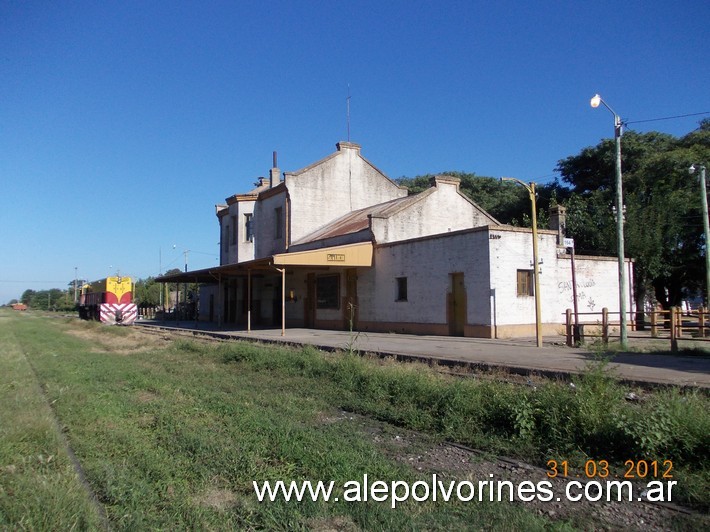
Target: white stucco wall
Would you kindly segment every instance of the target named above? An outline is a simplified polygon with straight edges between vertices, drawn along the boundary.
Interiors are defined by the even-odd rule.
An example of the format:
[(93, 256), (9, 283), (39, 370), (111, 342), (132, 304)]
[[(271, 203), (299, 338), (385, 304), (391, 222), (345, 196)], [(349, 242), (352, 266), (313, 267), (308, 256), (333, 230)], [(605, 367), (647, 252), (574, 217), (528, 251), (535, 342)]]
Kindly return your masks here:
[[(358, 280), (358, 292), (360, 303), (360, 319), (367, 321), (402, 322), (437, 324), (446, 324), (447, 308), (447, 295), (451, 290), (451, 273), (463, 272), (467, 298), (467, 321), (472, 324), (483, 324), (489, 321), (488, 251), (485, 231), (475, 231), (428, 238), (387, 246), (375, 247), (374, 268), (363, 271)], [(407, 301), (396, 301), (397, 291), (397, 277), (407, 277), (408, 293)]]
[(254, 240), (250, 241), (246, 240), (246, 228), (245, 223), (247, 214), (253, 214), (255, 202), (253, 201), (240, 201), (237, 203), (238, 207), (237, 218), (238, 226), (237, 253), (235, 257), (235, 262), (243, 262), (255, 259), (255, 249)]
[(339, 151), (317, 163), (298, 172), (285, 174), (285, 180), (291, 200), (291, 241), (295, 241), (320, 228), (329, 222), (349, 212), (369, 206), (381, 203), (407, 195), (407, 191), (391, 181), (361, 156), (359, 146), (347, 143), (339, 143)]
[[(285, 250), (285, 239), (288, 232), (285, 226), (288, 214), (286, 189), (282, 185), (280, 191), (266, 197), (261, 196), (253, 208), (254, 234), (254, 258), (263, 258), (274, 254), (281, 253)], [(281, 209), (282, 218), (281, 237), (275, 238), (276, 212), (277, 207)]]
[[(528, 324), (535, 322), (535, 298), (531, 296), (517, 296), (517, 270), (532, 270), (532, 242), (530, 229), (512, 228), (491, 228), (490, 246), (491, 250), (491, 288), (495, 290), (495, 306), (494, 325), (500, 326)], [(543, 230), (538, 237), (538, 252), (542, 262), (540, 269), (541, 321), (547, 324), (565, 324), (565, 309), (573, 307), (571, 276), (571, 262), (568, 255), (558, 256), (555, 233)], [(617, 264), (614, 258), (600, 257), (577, 257), (576, 266), (579, 308), (580, 312), (593, 312), (597, 315), (580, 316), (580, 321), (595, 323), (601, 319), (600, 312), (605, 306), (611, 312), (618, 312), (619, 304)], [(630, 295), (627, 300), (630, 306)]]
[[(254, 259), (254, 243), (245, 240), (245, 214), (249, 214), (253, 213), (255, 201), (245, 200), (238, 200), (229, 205), (225, 214), (220, 217), (220, 264), (230, 264), (247, 261)], [(235, 221), (237, 228), (236, 242), (234, 242), (232, 232)], [(229, 235), (226, 234), (226, 227), (229, 226)], [(226, 236), (227, 242), (227, 246), (224, 242)]]
[(458, 180), (452, 180), (444, 178), (437, 178), (436, 186), (420, 195), (421, 199), (401, 210), (385, 218), (372, 217), (372, 229), (376, 242), (381, 243), (391, 242), (473, 228), (491, 224), (495, 222), (458, 191)]
[[(580, 322), (595, 323), (600, 319), (598, 315), (586, 315), (583, 313), (599, 313), (605, 307), (612, 313), (618, 313), (619, 307), (618, 262), (616, 257), (591, 257), (577, 256), (575, 262), (578, 308), (580, 315)], [(574, 302), (572, 286), (571, 263), (571, 256), (567, 255), (558, 259), (558, 276), (556, 290), (559, 306), (564, 311), (568, 308), (573, 310)], [(627, 311), (634, 311), (632, 294), (633, 267), (632, 263), (627, 262), (627, 273), (629, 281), (629, 292), (627, 296)], [(613, 321), (618, 321), (618, 315), (609, 318)]]
[[(495, 312), (492, 322), (494, 326), (529, 324), (535, 324), (535, 296), (517, 296), (517, 270), (533, 270), (532, 234), (530, 229), (508, 230), (491, 229), (489, 237), (491, 268), (491, 288), (492, 306)], [(556, 235), (549, 232), (541, 232), (538, 236), (538, 252), (542, 263), (540, 267), (541, 319), (542, 323), (558, 323), (565, 317), (560, 314), (556, 294), (557, 278)]]
[[(372, 322), (403, 322), (425, 324), (447, 324), (447, 295), (451, 290), (451, 273), (463, 272), (467, 301), (467, 326), (489, 326), (494, 333), (499, 327), (503, 336), (531, 334), (535, 321), (535, 297), (517, 295), (517, 270), (532, 270), (532, 248), (531, 229), (492, 227), (458, 232), (375, 247), (374, 268), (364, 270), (359, 274), (358, 287), (361, 320)], [(540, 268), (541, 322), (550, 326), (557, 325), (559, 331), (565, 322), (565, 310), (572, 307), (571, 292), (571, 262), (568, 255), (558, 256), (556, 235), (550, 231), (540, 231), (537, 251), (542, 261)], [(599, 322), (601, 309), (606, 306), (610, 312), (618, 312), (618, 285), (615, 259), (602, 257), (577, 257), (576, 268), (580, 312), (596, 312), (596, 315), (581, 316), (581, 322)], [(397, 277), (407, 277), (408, 297), (406, 302), (396, 301)], [(547, 334), (556, 329), (547, 327)]]

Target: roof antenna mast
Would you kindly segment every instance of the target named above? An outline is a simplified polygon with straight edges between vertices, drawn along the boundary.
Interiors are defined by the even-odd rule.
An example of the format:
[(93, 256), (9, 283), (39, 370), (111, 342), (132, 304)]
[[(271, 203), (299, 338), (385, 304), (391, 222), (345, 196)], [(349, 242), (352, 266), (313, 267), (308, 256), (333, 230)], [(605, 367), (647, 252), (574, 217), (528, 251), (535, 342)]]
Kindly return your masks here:
[(347, 141), (350, 142), (350, 98), (351, 100), (350, 91), (350, 86), (348, 82), (348, 95), (346, 100), (347, 106)]

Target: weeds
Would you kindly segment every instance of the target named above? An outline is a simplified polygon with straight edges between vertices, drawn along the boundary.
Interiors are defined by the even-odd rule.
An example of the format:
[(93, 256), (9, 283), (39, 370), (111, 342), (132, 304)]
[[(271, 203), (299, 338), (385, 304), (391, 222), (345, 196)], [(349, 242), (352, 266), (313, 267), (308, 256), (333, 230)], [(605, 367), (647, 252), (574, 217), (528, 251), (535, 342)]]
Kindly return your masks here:
[[(241, 342), (205, 345), (195, 340), (178, 340), (150, 351), (135, 351), (128, 357), (92, 352), (92, 339), (71, 337), (60, 330), (67, 324), (47, 324), (41, 320), (13, 320), (17, 347), (32, 361), (94, 489), (116, 529), (244, 529), (324, 527), (340, 521), (362, 529), (466, 528), (477, 522), (517, 529), (542, 529), (550, 523), (515, 505), (457, 505), (409, 504), (396, 511), (371, 502), (358, 505), (255, 503), (250, 481), (257, 479), (331, 479), (340, 483), (368, 473), (374, 478), (416, 480), (418, 473), (378, 453), (371, 440), (353, 424), (318, 422), (336, 409), (349, 410), (494, 453), (517, 457), (543, 465), (550, 458), (584, 461), (588, 457), (620, 462), (635, 456), (672, 458), (679, 478), (686, 487), (681, 496), (700, 507), (707, 503), (710, 416), (709, 399), (701, 393), (672, 390), (647, 394), (642, 402), (625, 400), (628, 390), (612, 377), (602, 359), (571, 385), (547, 380), (534, 387), (484, 380), (446, 377), (423, 365), (375, 361), (350, 353), (322, 353), (311, 347), (291, 349)], [(56, 454), (39, 438), (26, 456)], [(19, 528), (20, 518), (13, 514), (0, 527)], [(1, 389), (13, 391), (22, 384), (13, 376)]]
[[(425, 431), (456, 442), (534, 461), (543, 466), (550, 457), (563, 457), (582, 465), (589, 458), (609, 460), (621, 464), (628, 459), (671, 460), (698, 470), (700, 483), (707, 467), (697, 468), (693, 464), (709, 462), (710, 402), (701, 392), (658, 391), (645, 401), (636, 404), (625, 399), (630, 390), (621, 385), (610, 368), (608, 358), (598, 356), (573, 383), (549, 382), (533, 388), (500, 382), (448, 379), (419, 364), (383, 365), (346, 353), (335, 355), (319, 354), (313, 350), (288, 352), (246, 344), (229, 346), (231, 353), (249, 352), (250, 357), (228, 356), (224, 361), (238, 361), (255, 368), (262, 368), (266, 364), (287, 374), (328, 379), (337, 386), (339, 407), (415, 430)], [(703, 507), (708, 502), (688, 494), (692, 502)]]

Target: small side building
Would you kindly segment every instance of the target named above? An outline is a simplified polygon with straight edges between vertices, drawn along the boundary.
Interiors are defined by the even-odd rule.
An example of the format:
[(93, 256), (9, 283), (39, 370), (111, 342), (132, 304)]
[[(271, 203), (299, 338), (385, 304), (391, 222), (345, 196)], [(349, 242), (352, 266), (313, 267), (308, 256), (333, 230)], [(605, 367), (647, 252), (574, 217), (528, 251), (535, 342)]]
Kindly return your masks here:
[[(260, 178), (253, 190), (228, 197), (216, 210), (220, 226), (221, 266), (164, 277), (163, 281), (201, 282), (199, 319), (248, 328), (259, 326), (304, 327), (497, 338), (535, 335), (535, 308), (531, 230), (501, 224), (460, 191), (457, 177), (435, 176), (428, 190), (411, 196), (362, 156), (359, 144), (339, 142), (334, 153), (298, 171), (281, 174), (275, 161), (268, 178)], [(553, 229), (538, 231), (540, 284), (543, 333), (554, 334), (563, 332), (566, 309), (573, 307), (571, 259), (562, 246), (564, 211), (561, 207), (552, 213)], [(580, 311), (598, 312), (605, 307), (618, 313), (618, 269), (615, 257), (576, 257), (577, 298)], [(631, 308), (631, 290), (626, 308)]]

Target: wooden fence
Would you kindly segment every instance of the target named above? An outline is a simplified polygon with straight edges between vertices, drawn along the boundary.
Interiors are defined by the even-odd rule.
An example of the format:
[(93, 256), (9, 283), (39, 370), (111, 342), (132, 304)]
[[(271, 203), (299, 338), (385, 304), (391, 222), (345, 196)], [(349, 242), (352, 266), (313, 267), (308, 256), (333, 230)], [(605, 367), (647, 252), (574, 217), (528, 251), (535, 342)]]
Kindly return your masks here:
[[(680, 307), (673, 307), (668, 310), (657, 310), (644, 312), (644, 322), (637, 321), (637, 313), (630, 313), (627, 322), (627, 328), (628, 338), (669, 340), (672, 352), (678, 350), (678, 339), (693, 341), (704, 342), (710, 341), (710, 311), (706, 308), (684, 313)], [(578, 345), (586, 338), (600, 338), (605, 345), (609, 342), (609, 337), (617, 337), (620, 324), (618, 317), (619, 313), (610, 313), (607, 308), (603, 308), (601, 313), (586, 312), (577, 314), (582, 317), (595, 316), (600, 316), (596, 323), (587, 321), (576, 327), (574, 321), (574, 315), (571, 309), (566, 310), (566, 342), (568, 346)], [(611, 321), (610, 316), (617, 316), (617, 321)]]

